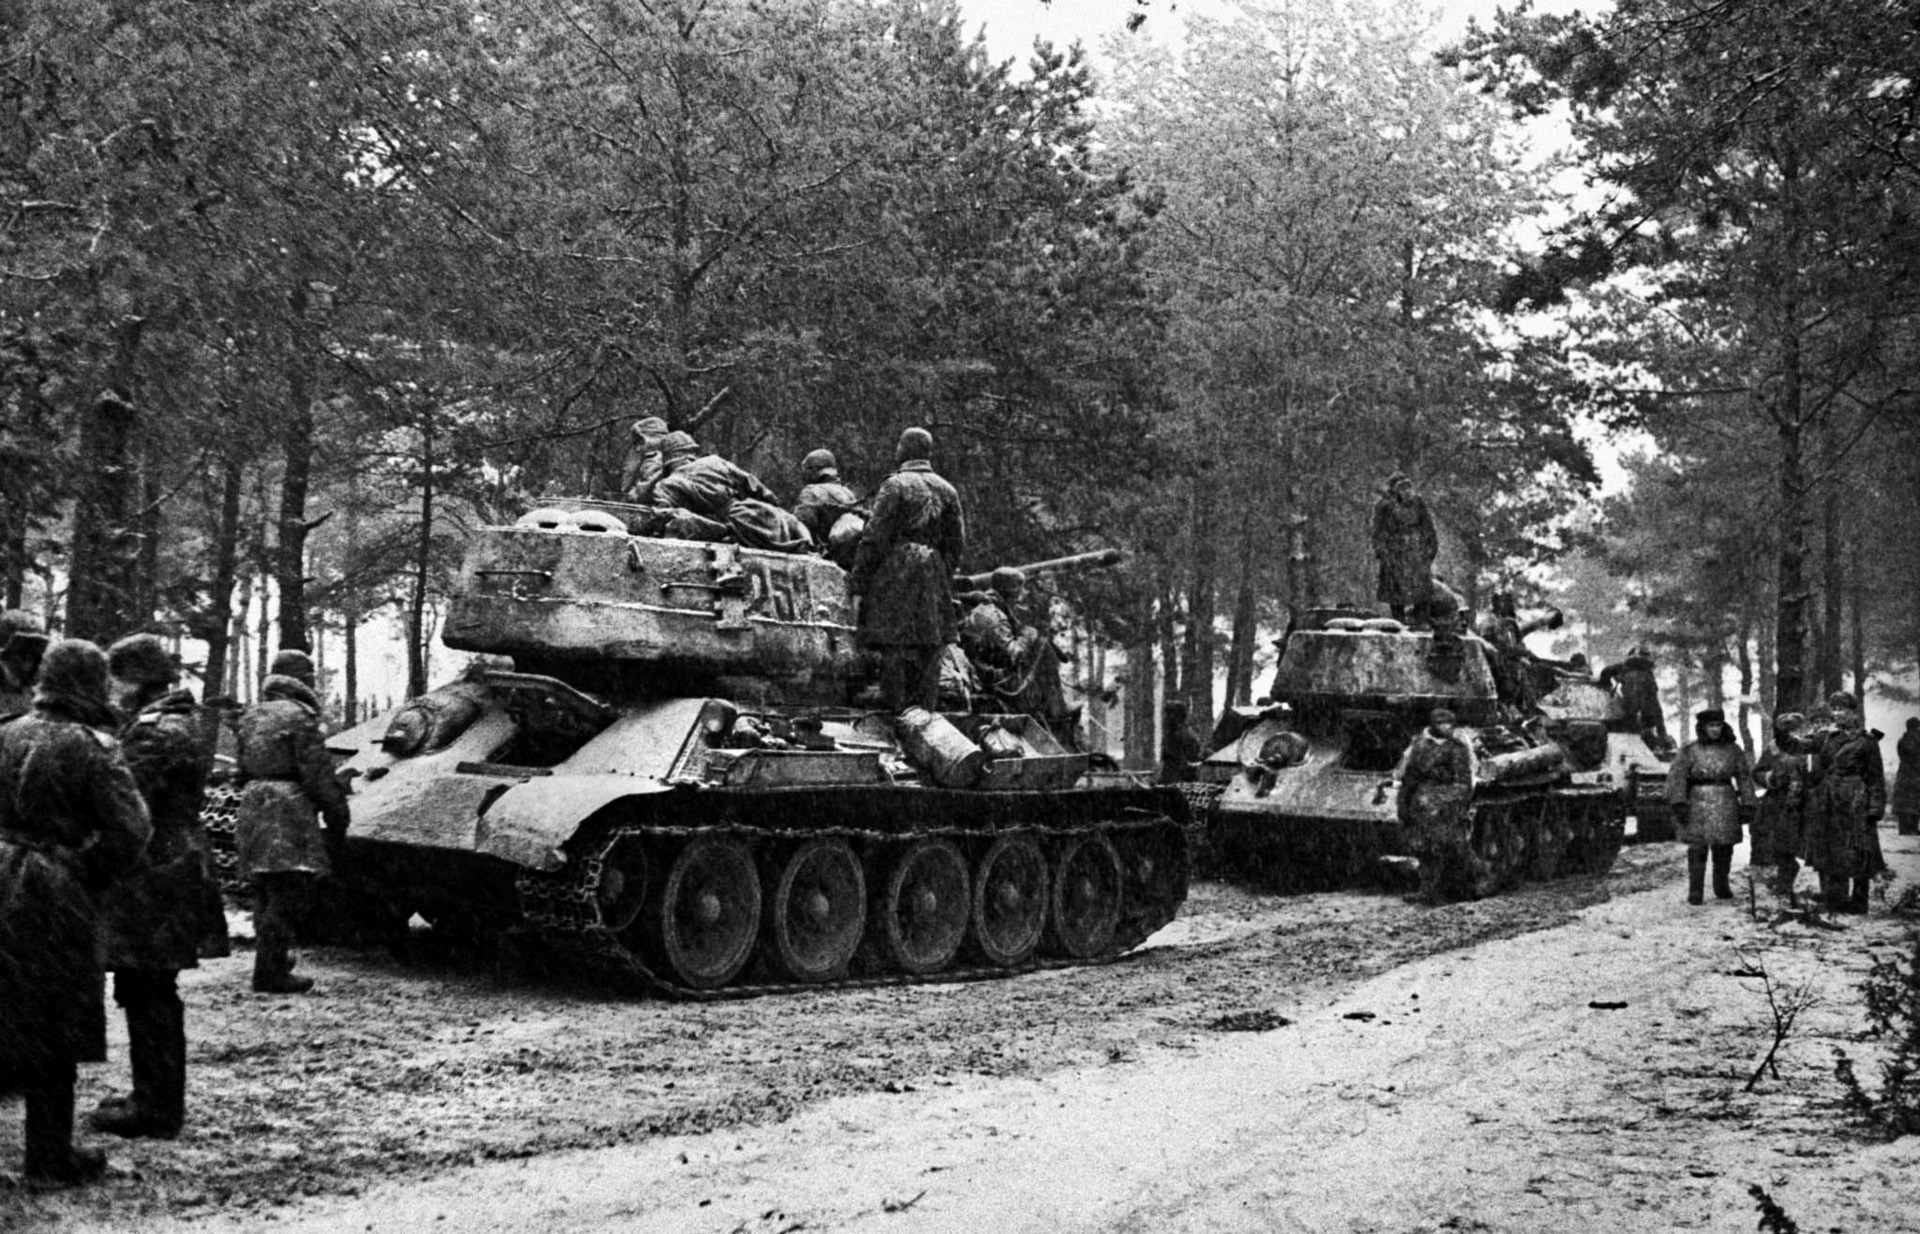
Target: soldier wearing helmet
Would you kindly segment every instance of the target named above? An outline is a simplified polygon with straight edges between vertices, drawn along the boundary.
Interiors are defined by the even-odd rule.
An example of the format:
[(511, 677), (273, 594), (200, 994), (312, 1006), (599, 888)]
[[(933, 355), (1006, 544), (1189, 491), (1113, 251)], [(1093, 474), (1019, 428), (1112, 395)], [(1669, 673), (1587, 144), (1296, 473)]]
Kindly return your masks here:
[(816, 449), (806, 454), (801, 467), (803, 485), (792, 507), (793, 512), (830, 559), (843, 568), (851, 567), (866, 520), (854, 491), (842, 481), (835, 456), (827, 449)]
[(903, 431), (896, 446), (896, 468), (875, 494), (872, 514), (858, 546), (849, 582), (852, 593), (862, 600), (859, 622), (862, 641), (881, 657), (881, 704), (896, 714), (912, 705), (932, 710), (937, 703), (941, 649), (957, 632), (949, 583), (965, 550), (966, 534), (961, 500), (952, 485), (932, 470), (932, 434), (918, 427)]
[[(322, 736), (313, 662), (305, 652), (292, 648), (277, 653), (261, 688), (261, 701), (245, 709), (238, 723), (240, 779), (245, 785), (236, 813), (235, 826), (241, 871), (254, 882), (256, 947), (252, 986), (258, 993), (303, 994), (312, 988), (312, 979), (294, 975), (293, 942), (318, 878), (331, 872), (342, 849), (351, 818), (345, 788), (336, 776)], [(324, 819), (325, 831), (316, 825), (316, 812)]]
[(665, 472), (661, 443), (669, 430), (665, 420), (655, 415), (634, 421), (630, 429), (631, 442), (623, 466), (619, 492), (624, 500), (641, 505), (651, 505), (653, 486)]
[(1601, 688), (1617, 691), (1623, 711), (1621, 722), (1629, 731), (1640, 732), (1657, 752), (1671, 752), (1675, 746), (1665, 725), (1655, 675), (1655, 663), (1648, 649), (1643, 645), (1633, 647), (1622, 662), (1603, 668), (1596, 679)]
[(651, 506), (664, 517), (667, 534), (680, 538), (736, 541), (749, 547), (786, 552), (806, 552), (812, 547), (811, 537), (799, 520), (778, 504), (777, 496), (756, 476), (717, 454), (703, 453), (692, 435), (678, 431), (667, 434), (660, 442), (665, 472), (653, 485)]

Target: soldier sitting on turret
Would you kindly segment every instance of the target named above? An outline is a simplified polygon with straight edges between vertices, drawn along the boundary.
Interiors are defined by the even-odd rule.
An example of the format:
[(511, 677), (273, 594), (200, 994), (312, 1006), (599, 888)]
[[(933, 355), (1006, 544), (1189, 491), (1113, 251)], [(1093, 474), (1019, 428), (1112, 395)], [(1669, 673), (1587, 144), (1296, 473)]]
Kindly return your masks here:
[(716, 454), (701, 454), (693, 436), (675, 430), (661, 440), (663, 475), (654, 483), (651, 496), (653, 518), (647, 522), (646, 531), (676, 538), (714, 541), (733, 540), (747, 547), (783, 552), (810, 552), (814, 544), (804, 525), (790, 512), (781, 507), (775, 494), (755, 476)]
[(1540, 617), (1522, 623), (1518, 616), (1514, 596), (1509, 592), (1499, 592), (1492, 597), (1491, 612), (1482, 624), (1481, 635), (1496, 651), (1493, 666), (1498, 698), (1525, 715), (1535, 711), (1546, 684), (1542, 679), (1542, 664), (1527, 647), (1524, 640), (1528, 634), (1545, 629), (1557, 629), (1564, 619), (1557, 607)]
[(1026, 578), (1022, 570), (1003, 566), (992, 572), (992, 590), (965, 615), (958, 632), (959, 642), (982, 679), (982, 683), (1005, 710), (1033, 715), (1047, 722), (1051, 729), (1070, 722), (1074, 713), (1067, 707), (1059, 673), (1060, 655), (1049, 639), (1033, 626), (1020, 624), (1015, 611), (1024, 594)]
[(829, 450), (816, 449), (806, 455), (802, 463), (803, 485), (792, 507), (793, 512), (828, 558), (845, 569), (850, 569), (867, 520), (854, 490), (841, 481), (835, 457)]

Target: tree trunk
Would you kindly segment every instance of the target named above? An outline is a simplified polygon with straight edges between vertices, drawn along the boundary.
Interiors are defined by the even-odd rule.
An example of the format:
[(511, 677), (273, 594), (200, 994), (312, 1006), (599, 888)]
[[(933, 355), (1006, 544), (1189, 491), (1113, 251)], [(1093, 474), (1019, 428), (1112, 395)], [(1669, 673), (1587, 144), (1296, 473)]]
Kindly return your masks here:
[(73, 525), (65, 635), (105, 643), (131, 630), (136, 623), (129, 583), (138, 570), (129, 541), (132, 474), (129, 465), (129, 441), (137, 417), (134, 409), (115, 391), (103, 393), (81, 417), (78, 446), (79, 478)]
[(362, 618), (357, 580), (354, 572), (358, 546), (359, 518), (359, 474), (356, 469), (349, 477), (349, 487), (345, 515), (345, 585), (342, 590), (341, 613), (344, 640), (343, 657), (344, 698), (343, 711), (349, 726), (359, 721), (357, 636)]
[[(1156, 766), (1158, 726), (1156, 722), (1155, 687), (1157, 678), (1154, 656), (1155, 638), (1148, 632), (1125, 649), (1126, 660), (1123, 690), (1124, 766), (1137, 771), (1150, 771)], [(1143, 631), (1152, 631), (1151, 621), (1143, 620), (1136, 627)]]
[(1210, 467), (1203, 467), (1196, 478), (1193, 529), (1193, 569), (1186, 636), (1187, 662), (1183, 669), (1183, 687), (1190, 706), (1190, 717), (1197, 732), (1208, 733), (1213, 730), (1214, 702), (1215, 619), (1217, 600), (1217, 488)]
[(1738, 715), (1738, 731), (1740, 739), (1750, 758), (1757, 756), (1750, 731), (1751, 709), (1749, 700), (1753, 697), (1754, 679), (1754, 666), (1751, 648), (1753, 617), (1751, 606), (1743, 606), (1741, 624), (1737, 639), (1737, 663), (1739, 672), (1740, 696)]
[(135, 544), (136, 560), (130, 606), (135, 621), (126, 629), (144, 628), (152, 623), (159, 607), (158, 601), (160, 545), (164, 527), (161, 509), (162, 493), (151, 463), (151, 448), (142, 446), (138, 471), (139, 508), (133, 520), (137, 538)]
[(416, 566), (408, 612), (408, 698), (417, 697), (427, 691), (426, 638), (426, 613), (431, 555), (432, 526), (434, 515), (434, 422), (430, 407), (420, 418), (422, 442), (421, 515), (419, 522)]
[(314, 446), (315, 346), (308, 286), (301, 285), (288, 294), (292, 338), (286, 364), (288, 404), (282, 439), (285, 464), (278, 521), (278, 548), (275, 571), (279, 605), (280, 647), (312, 651), (305, 596), (307, 510)]
[(1805, 576), (1806, 536), (1806, 490), (1801, 426), (1798, 418), (1800, 398), (1798, 364), (1789, 365), (1784, 376), (1779, 419), (1781, 531), (1778, 565), (1776, 639), (1776, 705), (1778, 709), (1802, 711), (1808, 706), (1810, 691), (1806, 671), (1808, 587)]
[(208, 652), (203, 698), (210, 698), (233, 691), (227, 662), (233, 627), (233, 599), (238, 571), (241, 503), (243, 475), (240, 463), (230, 457), (223, 465), (221, 497), (213, 548), (207, 608), (199, 618), (196, 636), (207, 642)]
[(1866, 593), (1859, 535), (1854, 535), (1849, 546), (1849, 589), (1851, 672), (1854, 692), (1864, 708), (1867, 693), (1866, 658), (1864, 609), (1866, 601)]
[(1838, 429), (1829, 415), (1821, 420), (1820, 449), (1824, 491), (1821, 514), (1822, 534), (1821, 574), (1822, 578), (1821, 617), (1816, 661), (1819, 667), (1820, 691), (1823, 697), (1842, 688), (1844, 659), (1843, 653), (1844, 605), (1846, 581), (1842, 549), (1843, 532), (1837, 442)]

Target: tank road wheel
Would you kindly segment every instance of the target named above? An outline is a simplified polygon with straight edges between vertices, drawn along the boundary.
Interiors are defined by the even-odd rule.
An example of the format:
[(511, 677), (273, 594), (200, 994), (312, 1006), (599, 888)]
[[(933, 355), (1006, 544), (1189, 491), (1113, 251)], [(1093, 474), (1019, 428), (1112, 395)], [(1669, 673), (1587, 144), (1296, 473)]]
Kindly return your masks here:
[(1518, 833), (1518, 822), (1511, 807), (1506, 805), (1488, 805), (1475, 812), (1470, 842), (1473, 853), (1484, 865), (1484, 874), (1477, 880), (1476, 891), (1479, 895), (1492, 894), (1511, 886), (1518, 872), (1521, 853), (1521, 839)]
[(1608, 799), (1586, 799), (1572, 807), (1580, 873), (1606, 874), (1615, 862), (1624, 840), (1624, 821), (1618, 810), (1610, 810)]
[(998, 836), (982, 856), (974, 876), (971, 903), (972, 936), (976, 947), (986, 962), (999, 967), (1015, 967), (1028, 960), (1039, 943), (1047, 921), (1048, 873), (1045, 858), (1037, 841), (1030, 834), (1014, 833)]
[(1050, 895), (1047, 950), (1073, 959), (1090, 959), (1106, 953), (1112, 946), (1121, 911), (1122, 866), (1112, 844), (1105, 835), (1097, 833), (1068, 838), (1056, 859)]
[(1565, 801), (1553, 799), (1546, 802), (1541, 817), (1536, 827), (1536, 840), (1529, 853), (1527, 877), (1532, 881), (1550, 881), (1561, 874), (1570, 852), (1572, 841), (1571, 807)]
[(1121, 901), (1122, 911), (1116, 937), (1119, 949), (1131, 948), (1172, 919), (1186, 896), (1189, 880), (1189, 851), (1182, 828), (1168, 820), (1145, 828), (1128, 830), (1113, 838), (1125, 872)]
[(844, 839), (811, 839), (800, 844), (782, 864), (768, 892), (766, 929), (769, 960), (782, 975), (795, 982), (831, 981), (843, 974), (860, 941), (866, 921), (866, 884), (860, 861)]
[(935, 973), (950, 964), (965, 937), (970, 913), (968, 866), (955, 843), (945, 838), (911, 840), (895, 861), (875, 907), (877, 940), (890, 967), (915, 976)]
[(671, 980), (696, 990), (718, 988), (737, 975), (752, 954), (760, 925), (762, 890), (747, 846), (733, 838), (695, 837), (668, 863), (645, 907), (644, 932), (651, 963)]

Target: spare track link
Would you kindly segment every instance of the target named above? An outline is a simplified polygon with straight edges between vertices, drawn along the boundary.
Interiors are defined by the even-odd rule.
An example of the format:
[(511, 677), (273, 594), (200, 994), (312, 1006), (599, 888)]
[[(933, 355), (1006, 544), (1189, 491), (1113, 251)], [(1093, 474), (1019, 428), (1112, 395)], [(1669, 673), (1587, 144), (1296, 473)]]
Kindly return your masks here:
[[(819, 828), (800, 831), (725, 824), (693, 827), (616, 827), (592, 846), (592, 855), (551, 874), (525, 870), (516, 879), (522, 917), (560, 955), (579, 960), (590, 970), (641, 991), (678, 1000), (702, 1002), (741, 1000), (776, 994), (978, 981), (1011, 977), (1036, 971), (1109, 964), (1118, 960), (1176, 914), (1180, 900), (1142, 913), (1129, 913), (1124, 903), (1111, 950), (1089, 959), (1038, 956), (1011, 967), (978, 964), (956, 965), (931, 974), (873, 973), (822, 981), (731, 984), (715, 989), (691, 988), (654, 971), (603, 922), (598, 894), (611, 851), (624, 840), (734, 836), (755, 843), (836, 837), (880, 845), (937, 837), (964, 839), (993, 835), (971, 828), (929, 828), (898, 835), (851, 828)], [(1128, 810), (1130, 816), (1080, 828), (1019, 828), (1047, 843), (1103, 830), (1113, 840), (1139, 838), (1168, 844), (1183, 857), (1177, 875), (1183, 889), (1186, 881), (1184, 829), (1167, 815)]]

